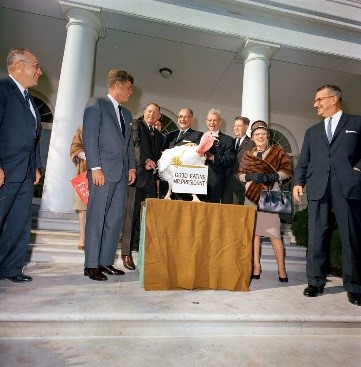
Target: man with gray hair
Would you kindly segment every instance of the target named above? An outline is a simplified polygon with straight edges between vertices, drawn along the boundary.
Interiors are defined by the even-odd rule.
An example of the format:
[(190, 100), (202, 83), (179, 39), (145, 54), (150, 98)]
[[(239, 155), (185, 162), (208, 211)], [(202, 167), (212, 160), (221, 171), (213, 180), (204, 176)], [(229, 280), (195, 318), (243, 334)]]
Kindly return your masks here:
[(209, 167), (209, 172), (207, 192), (207, 196), (206, 201), (216, 203), (220, 203), (222, 194), (223, 193), (226, 181), (226, 174), (227, 168), (231, 167), (236, 159), (236, 155), (232, 137), (225, 134), (220, 131), (220, 126), (222, 122), (222, 116), (220, 110), (213, 108), (207, 113), (206, 123), (208, 130), (213, 132), (217, 138), (214, 142), (212, 147), (206, 153), (206, 163)]
[(10, 49), (7, 59), (7, 64), (9, 76), (0, 81), (0, 228), (0, 279), (5, 278), (18, 283), (32, 281), (31, 277), (23, 274), (23, 267), (25, 262), (31, 227), (31, 210), (33, 191), (33, 185), (38, 183), (41, 176), (40, 169), (41, 165), (39, 141), (41, 132), (41, 123), (40, 116), (33, 99), (27, 90), (37, 85), (42, 72), (36, 56), (27, 49)]

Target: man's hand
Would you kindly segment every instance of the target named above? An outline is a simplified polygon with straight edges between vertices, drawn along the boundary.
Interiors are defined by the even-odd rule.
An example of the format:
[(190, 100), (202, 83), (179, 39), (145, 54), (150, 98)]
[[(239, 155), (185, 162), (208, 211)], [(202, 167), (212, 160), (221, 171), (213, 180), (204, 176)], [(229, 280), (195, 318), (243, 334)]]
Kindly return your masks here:
[(104, 186), (105, 182), (105, 177), (101, 169), (95, 169), (97, 170), (92, 170), (92, 180), (94, 185), (99, 186)]
[(39, 169), (36, 169), (35, 174), (35, 178), (34, 185), (38, 184), (41, 178), (41, 173)]
[(205, 155), (207, 160), (214, 161), (214, 155), (208, 152), (206, 152)]
[(149, 158), (145, 161), (145, 166), (146, 170), (155, 170), (157, 167), (155, 162)]
[(302, 186), (298, 185), (296, 185), (295, 187), (294, 185), (293, 192), (293, 196), (295, 200), (299, 203), (301, 203), (301, 197), (303, 194), (303, 190)]
[(0, 187), (4, 184), (5, 180), (5, 174), (2, 168), (0, 168)]
[(134, 169), (130, 169), (128, 172), (128, 185), (130, 185), (134, 184), (134, 183), (136, 179), (136, 170)]

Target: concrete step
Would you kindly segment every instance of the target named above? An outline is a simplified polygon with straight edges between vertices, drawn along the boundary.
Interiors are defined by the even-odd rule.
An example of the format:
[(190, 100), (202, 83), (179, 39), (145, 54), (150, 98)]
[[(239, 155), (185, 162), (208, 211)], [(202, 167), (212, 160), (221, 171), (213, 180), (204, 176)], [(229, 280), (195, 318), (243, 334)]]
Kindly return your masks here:
[(70, 231), (64, 230), (59, 230), (37, 229), (31, 229), (30, 244), (36, 244), (59, 245), (70, 245), (77, 246), (79, 237), (79, 232)]
[(144, 291), (139, 284), (137, 273), (128, 271), (122, 276), (109, 276), (107, 282), (94, 282), (82, 274), (83, 267), (70, 264), (37, 263), (25, 271), (34, 278), (32, 282), (21, 285), (21, 293), (18, 284), (6, 280), (0, 281), (0, 292), (5, 296), (1, 298), (0, 321), (0, 339), (13, 338), (51, 338), (158, 337), (263, 336), (291, 336), (300, 335), (313, 337), (317, 335), (352, 336), (359, 337), (361, 333), (361, 316), (357, 307), (350, 304), (342, 287), (342, 278), (330, 277), (322, 296), (306, 299), (302, 293), (307, 281), (304, 273), (293, 273), (288, 283), (279, 283), (276, 272), (264, 271), (260, 279), (251, 283), (251, 292), (233, 292), (221, 290), (190, 290)]
[[(305, 272), (306, 270), (306, 259), (302, 259), (298, 257), (288, 256), (286, 256), (285, 261), (286, 269), (288, 273), (288, 274), (292, 272)], [(261, 262), (262, 270), (273, 271), (277, 271), (277, 263), (274, 255), (262, 255), (261, 258)]]
[[(27, 260), (34, 262), (57, 262), (64, 263), (68, 262), (73, 263), (83, 264), (84, 260), (84, 252), (77, 249), (78, 243), (79, 233), (75, 231), (63, 230), (54, 230), (33, 228), (31, 232), (31, 238), (28, 253)], [(293, 244), (285, 245), (285, 258), (287, 271), (292, 272), (297, 271), (301, 272), (305, 271), (306, 261), (306, 249), (302, 247)], [(262, 239), (262, 266), (263, 270), (277, 270), (277, 266), (271, 243), (268, 239)], [(120, 257), (120, 251), (118, 248), (117, 256)]]
[[(77, 242), (73, 244), (29, 244), (27, 256), (26, 260), (29, 262), (48, 262), (80, 264), (84, 264), (84, 251), (77, 248)], [(120, 249), (118, 249), (116, 254), (116, 258), (120, 258), (121, 254)]]

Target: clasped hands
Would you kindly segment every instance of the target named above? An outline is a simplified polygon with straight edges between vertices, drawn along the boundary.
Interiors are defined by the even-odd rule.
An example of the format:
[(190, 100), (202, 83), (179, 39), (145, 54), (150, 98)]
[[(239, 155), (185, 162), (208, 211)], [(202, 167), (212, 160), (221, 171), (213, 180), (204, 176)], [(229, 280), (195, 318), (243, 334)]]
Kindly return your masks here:
[(268, 174), (264, 173), (247, 173), (245, 176), (246, 181), (252, 181), (256, 183), (264, 183), (271, 184), (276, 182), (279, 181), (279, 174), (277, 173), (272, 173)]

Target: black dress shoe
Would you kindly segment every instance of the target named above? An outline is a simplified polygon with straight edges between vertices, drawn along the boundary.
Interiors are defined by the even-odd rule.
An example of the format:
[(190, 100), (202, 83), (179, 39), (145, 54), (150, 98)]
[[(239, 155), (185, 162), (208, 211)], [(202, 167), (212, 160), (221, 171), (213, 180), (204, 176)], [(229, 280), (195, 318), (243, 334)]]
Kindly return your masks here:
[(348, 292), (347, 295), (348, 295), (348, 299), (350, 303), (356, 305), (361, 306), (361, 293), (356, 293)]
[(100, 271), (104, 272), (110, 275), (124, 275), (125, 273), (125, 272), (119, 269), (114, 268), (112, 265), (108, 265), (110, 266), (101, 266), (99, 267)]
[(306, 289), (305, 287), (303, 294), (306, 296), (310, 297), (314, 297), (318, 296), (318, 295), (323, 293), (324, 287), (319, 287), (311, 285), (308, 285)]
[(251, 279), (260, 279), (260, 274), (252, 274)]
[(8, 279), (14, 282), (20, 283), (32, 281), (32, 279), (31, 277), (24, 274), (22, 274), (14, 276), (5, 278)]
[(106, 281), (107, 279), (107, 277), (98, 269), (100, 268), (84, 268), (84, 276), (88, 276), (90, 279), (100, 281)]

